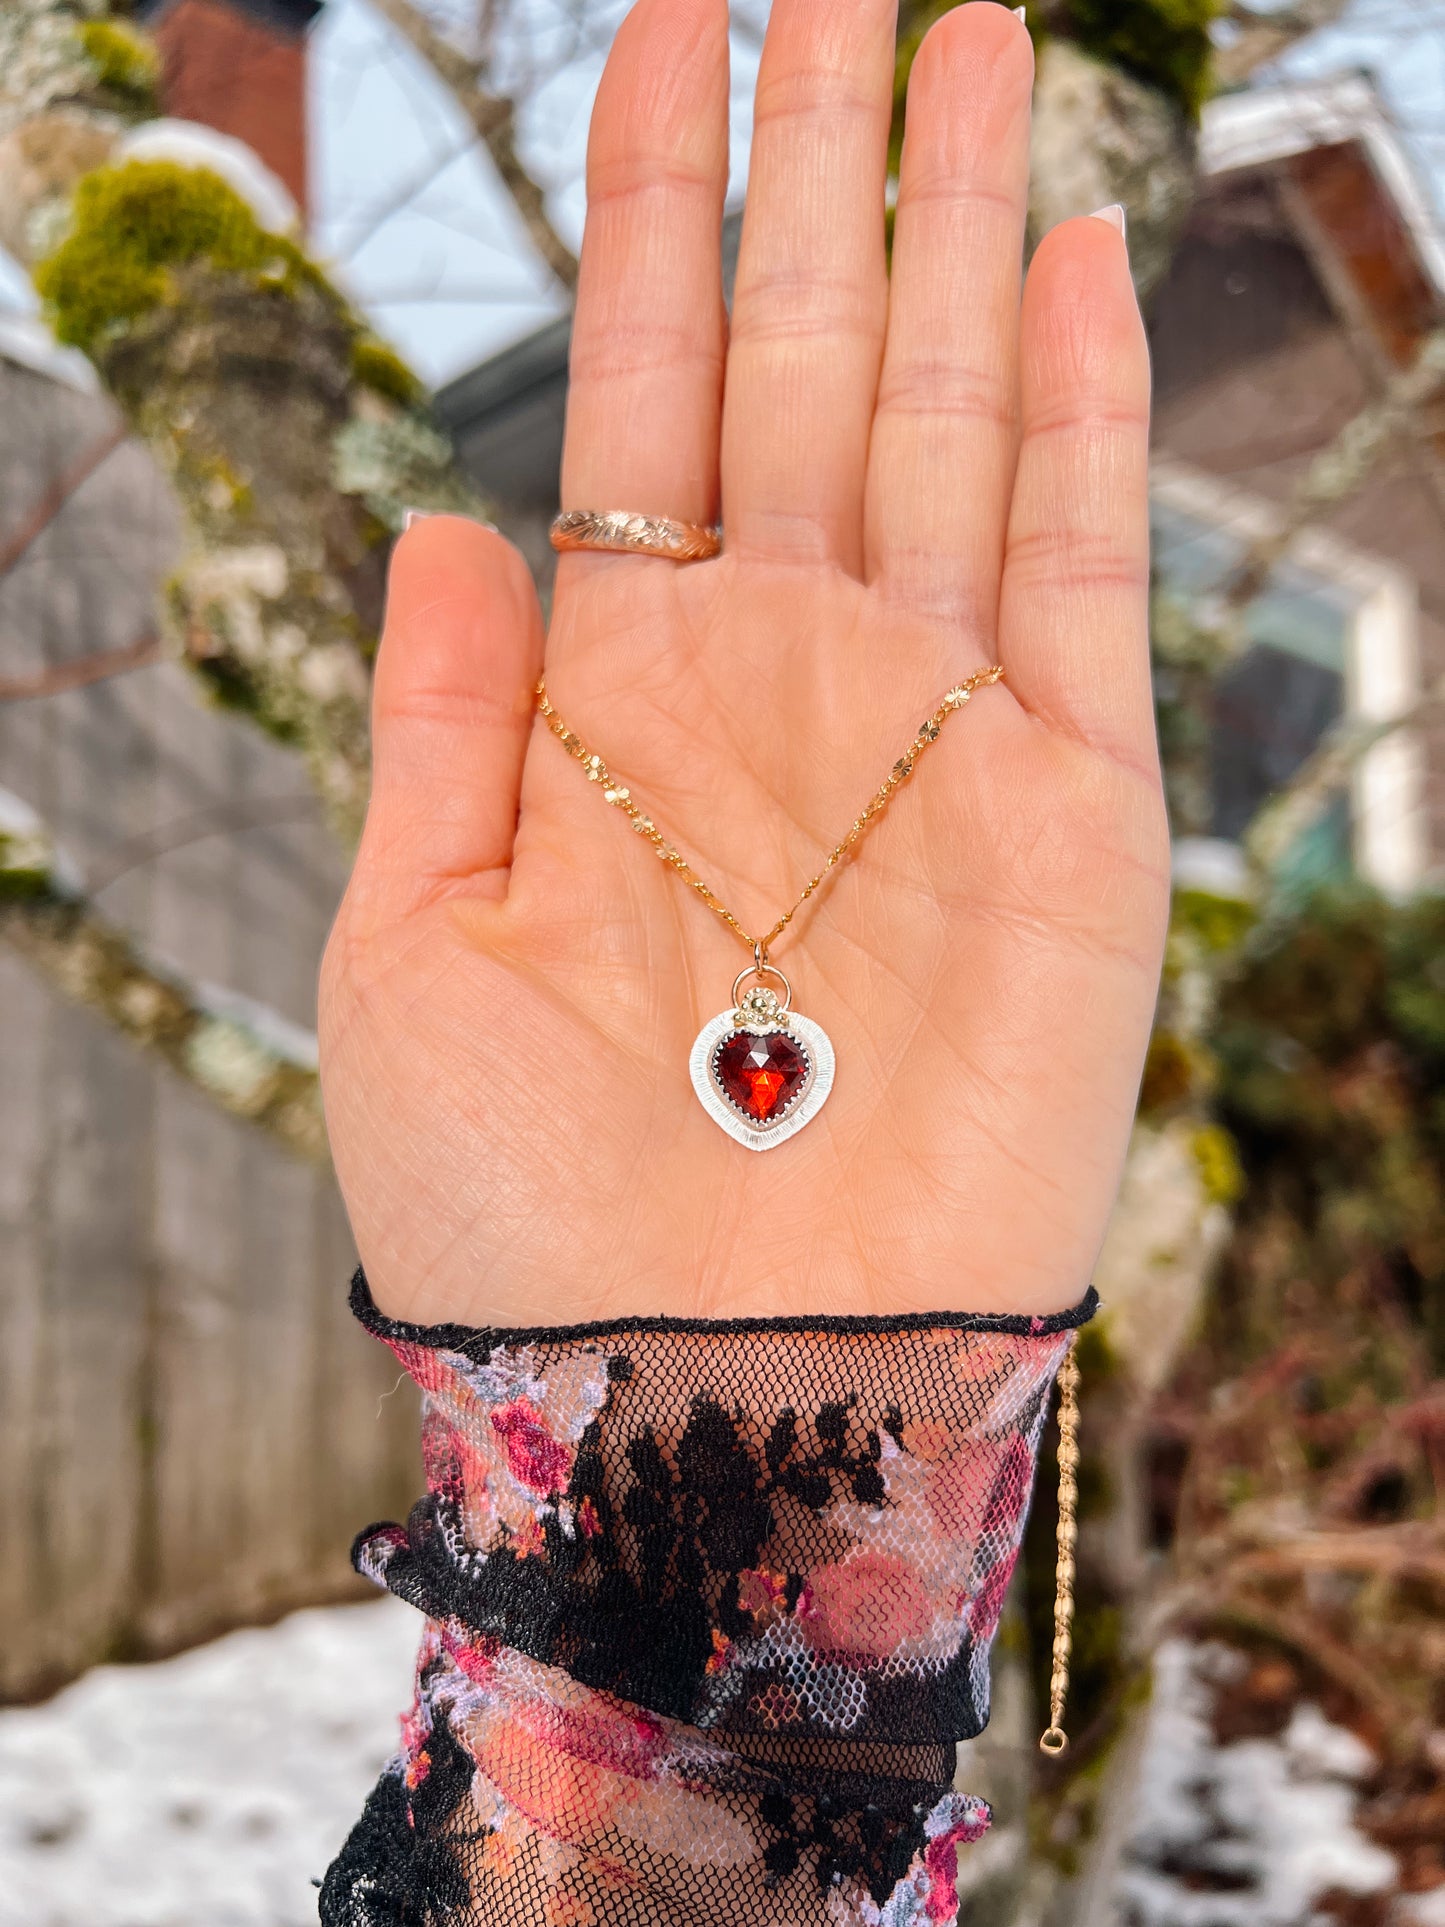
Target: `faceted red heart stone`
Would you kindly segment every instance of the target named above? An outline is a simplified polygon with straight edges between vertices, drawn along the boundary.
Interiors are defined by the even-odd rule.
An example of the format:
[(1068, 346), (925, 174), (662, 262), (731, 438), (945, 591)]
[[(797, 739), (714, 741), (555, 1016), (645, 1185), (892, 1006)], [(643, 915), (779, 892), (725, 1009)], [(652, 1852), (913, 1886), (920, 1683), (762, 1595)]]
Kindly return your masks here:
[(717, 1048), (713, 1062), (716, 1078), (727, 1097), (751, 1120), (762, 1124), (781, 1114), (805, 1084), (810, 1072), (809, 1061), (800, 1046), (784, 1032), (761, 1034), (741, 1030), (730, 1033)]

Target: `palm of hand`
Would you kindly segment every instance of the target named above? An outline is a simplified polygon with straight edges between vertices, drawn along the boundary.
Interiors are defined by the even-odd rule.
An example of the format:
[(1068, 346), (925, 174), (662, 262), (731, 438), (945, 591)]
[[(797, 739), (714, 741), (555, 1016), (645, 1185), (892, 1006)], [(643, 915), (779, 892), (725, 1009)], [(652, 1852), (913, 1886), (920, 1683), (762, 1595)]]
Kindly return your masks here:
[[(529, 587), (495, 538), (450, 520), (422, 524), (403, 541), (378, 682), (377, 799), (324, 973), (324, 1074), (333, 1147), (363, 1258), (384, 1309), (427, 1320), (551, 1324), (637, 1312), (716, 1315), (963, 1308), (1056, 1309), (1081, 1295), (1118, 1176), (1156, 982), (1168, 860), (1137, 661), (1116, 717), (1065, 702), (1038, 658), (1038, 629), (1075, 620), (1085, 538), (1066, 525), (1047, 554), (1027, 502), (1028, 440), (1011, 506), (1008, 473), (970, 514), (1008, 539), (1016, 579), (1001, 586), (998, 652), (1011, 676), (958, 714), (883, 821), (777, 946), (799, 1009), (825, 1025), (839, 1054), (830, 1104), (790, 1143), (760, 1157), (728, 1141), (695, 1101), (686, 1061), (700, 1024), (724, 1009), (747, 952), (602, 800), (529, 709), (541, 645)], [(553, 701), (751, 930), (765, 931), (836, 842), (946, 688), (993, 658), (954, 616), (900, 591), (896, 573), (731, 542), (725, 555), (693, 568), (625, 557), (566, 560), (544, 656)], [(1140, 582), (1108, 583), (1138, 501), (1114, 507), (1121, 532), (1085, 587), (1104, 623)], [(1005, 61), (1020, 53), (996, 8), (953, 34), (992, 35)], [(773, 65), (788, 60), (787, 22), (808, 0), (777, 0)], [(996, 580), (961, 590), (973, 608), (1000, 597)], [(648, 32), (645, 3), (627, 29), (636, 43)], [(771, 432), (754, 409), (739, 436)], [(1045, 506), (1058, 478), (1033, 483)]]

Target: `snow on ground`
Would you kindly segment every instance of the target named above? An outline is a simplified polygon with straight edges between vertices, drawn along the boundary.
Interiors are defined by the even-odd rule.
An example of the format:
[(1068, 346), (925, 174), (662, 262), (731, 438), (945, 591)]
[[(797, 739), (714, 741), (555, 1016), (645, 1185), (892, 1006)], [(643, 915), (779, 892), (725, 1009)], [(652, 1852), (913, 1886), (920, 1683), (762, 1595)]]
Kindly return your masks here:
[(409, 1607), (389, 1600), (299, 1613), (270, 1629), (241, 1631), (178, 1658), (148, 1665), (98, 1668), (42, 1706), (0, 1710), (0, 1927), (315, 1927), (318, 1879), (358, 1814), (379, 1768), (396, 1746), (398, 1717), (409, 1702), (420, 1620)]
[[(1217, 1745), (1210, 1728), (1210, 1706), (1243, 1669), (1244, 1661), (1223, 1647), (1170, 1641), (1156, 1654), (1154, 1694), (1144, 1763), (1138, 1784), (1139, 1814), (1120, 1884), (1119, 1919), (1129, 1927), (1308, 1927), (1317, 1917), (1315, 1904), (1331, 1890), (1360, 1895), (1392, 1892), (1399, 1872), (1394, 1859), (1355, 1826), (1358, 1786), (1376, 1764), (1368, 1748), (1350, 1731), (1330, 1723), (1315, 1705), (1299, 1705), (1281, 1736)], [(1399, 1912), (1398, 1927), (1427, 1927), (1426, 1920)]]
[[(409, 1702), (419, 1617), (397, 1600), (299, 1613), (268, 1629), (239, 1632), (169, 1662), (97, 1669), (40, 1707), (0, 1710), (0, 1927), (315, 1927), (316, 1887), (396, 1742), (398, 1717)], [(1118, 1920), (1130, 1927), (1303, 1927), (1328, 1889), (1372, 1894), (1392, 1890), (1397, 1866), (1353, 1824), (1358, 1784), (1373, 1765), (1366, 1747), (1311, 1706), (1300, 1706), (1280, 1738), (1215, 1744), (1208, 1713), (1235, 1655), (1175, 1641), (1159, 1653), (1139, 1813), (1119, 1893)], [(1445, 1890), (1395, 1907), (1391, 1927), (1445, 1927)]]

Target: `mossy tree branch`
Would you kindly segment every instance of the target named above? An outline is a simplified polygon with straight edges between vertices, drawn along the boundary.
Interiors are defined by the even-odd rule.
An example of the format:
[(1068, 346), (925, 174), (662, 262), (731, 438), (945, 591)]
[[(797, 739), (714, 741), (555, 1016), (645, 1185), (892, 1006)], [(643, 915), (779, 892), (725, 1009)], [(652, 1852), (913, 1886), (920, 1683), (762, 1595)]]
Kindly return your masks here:
[(86, 902), (46, 826), (18, 799), (0, 791), (0, 935), (69, 999), (97, 1013), (231, 1115), (262, 1127), (289, 1151), (317, 1163), (327, 1159), (326, 1139), (313, 1046), (289, 1025), (240, 1001), (209, 999), (177, 975), (151, 963), (131, 939)]
[(58, 339), (83, 350), (172, 483), (185, 519), (185, 552), (166, 593), (165, 638), (218, 699), (303, 751), (333, 820), (347, 833), (358, 827), (367, 789), (369, 664), (381, 620), (386, 547), (406, 503), (433, 508), (474, 506), (470, 491), (424, 412), (421, 387), (289, 236), (269, 233), (234, 187), (201, 168), (125, 157), (123, 135), (151, 100), (142, 84), (154, 65), (146, 41), (104, 5), (73, 0), (14, 0), (0, 20), (0, 236), (28, 263)]

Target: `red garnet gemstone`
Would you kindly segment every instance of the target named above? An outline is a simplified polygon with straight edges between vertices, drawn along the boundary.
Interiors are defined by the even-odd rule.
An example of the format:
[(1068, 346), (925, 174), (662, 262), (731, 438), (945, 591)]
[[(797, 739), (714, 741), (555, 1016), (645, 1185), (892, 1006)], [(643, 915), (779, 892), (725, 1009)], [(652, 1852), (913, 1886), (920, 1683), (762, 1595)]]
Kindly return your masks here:
[(713, 1059), (716, 1078), (727, 1097), (748, 1118), (761, 1124), (781, 1115), (806, 1082), (810, 1072), (809, 1061), (800, 1046), (789, 1035), (779, 1032), (764, 1034), (734, 1030), (719, 1044)]

